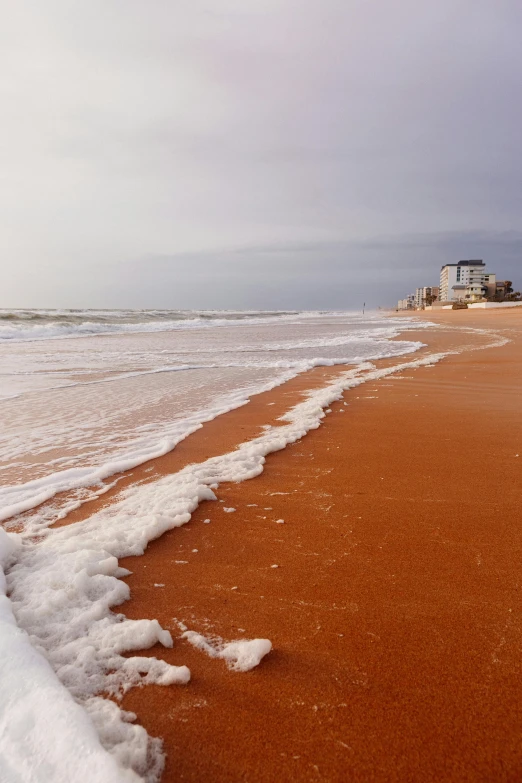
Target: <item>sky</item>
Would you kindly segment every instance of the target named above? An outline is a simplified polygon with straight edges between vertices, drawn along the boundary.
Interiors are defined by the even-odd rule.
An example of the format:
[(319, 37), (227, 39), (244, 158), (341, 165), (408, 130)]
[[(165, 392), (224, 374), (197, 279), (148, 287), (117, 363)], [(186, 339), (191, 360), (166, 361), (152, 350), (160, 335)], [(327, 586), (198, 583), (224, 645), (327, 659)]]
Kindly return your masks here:
[(483, 257), (489, 270), (522, 286), (522, 156), (520, 152), (522, 53), (522, 3), (518, 0), (158, 0), (4, 0), (0, 30), (0, 307), (330, 308), (389, 305), (418, 286), (437, 284), (441, 264)]

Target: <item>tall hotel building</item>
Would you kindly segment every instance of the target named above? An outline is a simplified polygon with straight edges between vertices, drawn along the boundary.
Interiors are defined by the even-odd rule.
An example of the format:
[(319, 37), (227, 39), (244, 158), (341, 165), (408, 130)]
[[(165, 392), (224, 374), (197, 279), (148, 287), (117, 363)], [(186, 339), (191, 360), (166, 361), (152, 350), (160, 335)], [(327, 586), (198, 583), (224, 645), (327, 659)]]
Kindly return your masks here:
[(485, 263), (481, 260), (462, 260), (455, 264), (448, 264), (442, 267), (440, 277), (440, 300), (449, 302), (454, 301), (479, 299), (489, 294), (495, 294), (496, 275), (486, 272)]

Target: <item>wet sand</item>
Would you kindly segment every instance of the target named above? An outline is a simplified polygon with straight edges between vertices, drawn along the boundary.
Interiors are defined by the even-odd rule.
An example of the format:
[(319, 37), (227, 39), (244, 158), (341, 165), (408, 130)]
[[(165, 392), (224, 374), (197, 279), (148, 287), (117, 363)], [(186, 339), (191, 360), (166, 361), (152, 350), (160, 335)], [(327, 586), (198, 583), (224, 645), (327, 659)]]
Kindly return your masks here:
[[(522, 779), (522, 605), (522, 535), (520, 494), (522, 463), (522, 311), (429, 313), (429, 320), (445, 325), (497, 330), (513, 340), (507, 346), (452, 355), (436, 365), (364, 385), (345, 394), (319, 429), (286, 450), (268, 456), (263, 475), (241, 484), (220, 485), (217, 503), (202, 503), (187, 526), (170, 532), (151, 544), (143, 557), (120, 561), (129, 570), (132, 599), (121, 608), (128, 617), (157, 617), (175, 636), (174, 649), (155, 648), (148, 653), (191, 668), (192, 683), (182, 687), (134, 689), (122, 702), (154, 736), (163, 736), (168, 759), (163, 780), (216, 781), (516, 781)], [(224, 451), (259, 432), (259, 426), (295, 404), (311, 379), (276, 389), (206, 426), (169, 455), (177, 464)], [(269, 637), (275, 647), (256, 669), (245, 674), (228, 671), (223, 661), (209, 658), (180, 639), (179, 620), (195, 631), (225, 639)], [(421, 335), (432, 351), (465, 344), (476, 348), (490, 336), (437, 329)], [(169, 470), (167, 454), (157, 472)]]

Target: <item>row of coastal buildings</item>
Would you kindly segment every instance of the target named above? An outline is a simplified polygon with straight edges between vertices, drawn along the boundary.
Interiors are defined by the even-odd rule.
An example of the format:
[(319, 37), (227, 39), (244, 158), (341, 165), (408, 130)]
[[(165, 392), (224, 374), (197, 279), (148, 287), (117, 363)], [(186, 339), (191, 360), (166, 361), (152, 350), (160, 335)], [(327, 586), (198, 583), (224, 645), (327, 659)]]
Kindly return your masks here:
[(486, 266), (483, 260), (462, 260), (456, 263), (444, 265), (441, 269), (439, 286), (417, 288), (416, 292), (398, 301), (397, 310), (421, 309), (439, 307), (457, 307), (471, 304), (512, 302), (520, 300), (520, 292), (513, 292), (511, 281), (497, 281), (496, 274), (487, 271)]

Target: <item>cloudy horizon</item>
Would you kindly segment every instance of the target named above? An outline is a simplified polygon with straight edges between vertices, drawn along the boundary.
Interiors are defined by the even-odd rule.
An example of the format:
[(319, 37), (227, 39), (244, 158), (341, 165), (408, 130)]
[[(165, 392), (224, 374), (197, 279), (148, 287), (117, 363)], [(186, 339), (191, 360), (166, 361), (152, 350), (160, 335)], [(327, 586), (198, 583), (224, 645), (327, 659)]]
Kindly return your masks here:
[(0, 130), (3, 183), (0, 205), (1, 307), (329, 308), (390, 305), (417, 286), (436, 284), (441, 264), (465, 258), (483, 258), (491, 271), (522, 286), (522, 165), (519, 152), (522, 5), (514, 0), (440, 0), (437, 4), (395, 0), (385, 4), (358, 0), (201, 0), (147, 3), (143, 0), (95, 0), (75, 7), (63, 0), (44, 0), (38, 5), (22, 0), (5, 10), (2, 29), (0, 88), (4, 113)]

